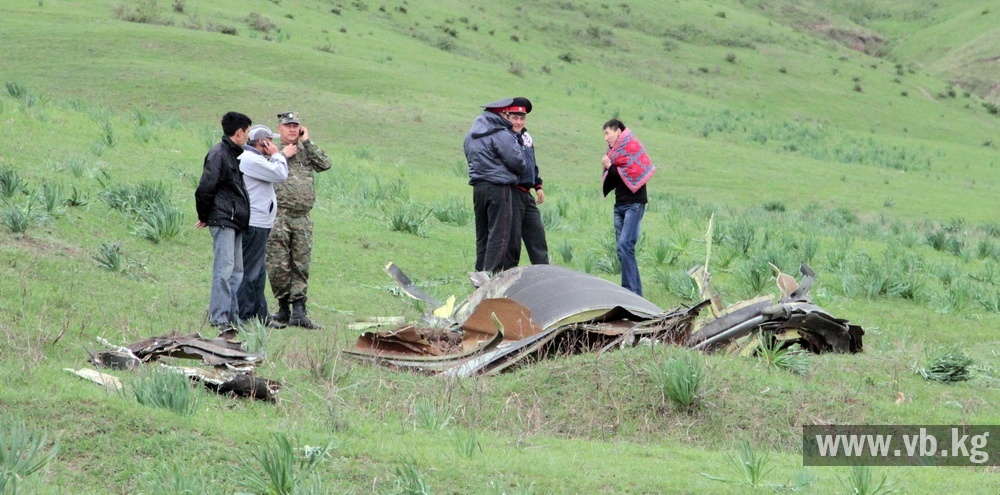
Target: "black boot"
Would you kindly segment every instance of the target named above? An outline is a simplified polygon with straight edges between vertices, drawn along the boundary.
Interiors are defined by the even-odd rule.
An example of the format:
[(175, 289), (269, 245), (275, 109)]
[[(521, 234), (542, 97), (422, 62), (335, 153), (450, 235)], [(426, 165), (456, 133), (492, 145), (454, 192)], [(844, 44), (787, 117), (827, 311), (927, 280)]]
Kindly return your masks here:
[(292, 302), (292, 313), (288, 323), (289, 326), (295, 326), (308, 329), (322, 329), (322, 326), (315, 324), (309, 319), (306, 313), (305, 300), (303, 299)]
[(278, 321), (273, 319), (272, 315), (268, 315), (264, 317), (262, 322), (265, 327), (273, 329), (282, 329), (287, 327), (287, 323)]
[(281, 324), (287, 324), (290, 318), (289, 303), (288, 298), (279, 298), (278, 300), (279, 308), (278, 312), (274, 314), (270, 315), (271, 321)]

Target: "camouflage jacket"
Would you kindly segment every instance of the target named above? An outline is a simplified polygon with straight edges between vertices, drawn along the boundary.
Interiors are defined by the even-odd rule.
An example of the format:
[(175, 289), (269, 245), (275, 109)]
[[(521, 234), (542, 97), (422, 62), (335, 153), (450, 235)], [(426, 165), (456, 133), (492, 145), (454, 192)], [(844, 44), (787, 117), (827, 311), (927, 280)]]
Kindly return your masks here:
[(331, 162), (326, 153), (311, 141), (312, 140), (298, 142), (298, 150), (295, 155), (288, 159), (288, 177), (284, 182), (274, 185), (275, 191), (278, 201), (278, 214), (286, 213), (299, 215), (306, 214), (311, 210), (315, 202), (314, 173), (326, 171), (331, 168)]

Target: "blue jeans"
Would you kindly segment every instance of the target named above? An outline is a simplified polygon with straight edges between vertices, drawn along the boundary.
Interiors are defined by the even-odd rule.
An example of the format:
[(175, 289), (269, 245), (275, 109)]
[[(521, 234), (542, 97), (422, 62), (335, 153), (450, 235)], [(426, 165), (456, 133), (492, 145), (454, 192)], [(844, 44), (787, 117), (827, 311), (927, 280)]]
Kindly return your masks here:
[(242, 233), (230, 228), (210, 225), (209, 229), (213, 239), (213, 252), (214, 256), (209, 306), (209, 320), (212, 325), (224, 325), (238, 322), (239, 310), (237, 293), (243, 277)]
[(642, 292), (641, 280), (635, 254), (635, 248), (640, 235), (640, 224), (643, 217), (646, 205), (641, 203), (631, 203), (633, 204), (615, 205), (614, 210), (614, 223), (618, 256), (621, 263), (621, 286), (641, 296)]
[(267, 242), (271, 229), (251, 226), (243, 235), (242, 240), (244, 275), (238, 291), (239, 317), (241, 321), (256, 318), (263, 322), (268, 315), (268, 308), (265, 294), (267, 273), (265, 267)]

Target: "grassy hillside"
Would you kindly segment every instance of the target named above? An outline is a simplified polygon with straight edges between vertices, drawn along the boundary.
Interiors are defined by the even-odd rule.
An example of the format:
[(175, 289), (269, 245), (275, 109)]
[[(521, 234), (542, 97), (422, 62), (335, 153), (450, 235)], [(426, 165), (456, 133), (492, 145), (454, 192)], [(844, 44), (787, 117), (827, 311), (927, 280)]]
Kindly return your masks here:
[[(22, 422), (62, 448), (46, 470), (26, 477), (20, 493), (154, 493), (178, 469), (204, 493), (239, 493), (257, 447), (275, 445), (270, 433), (294, 435), (297, 445), (336, 445), (316, 473), (326, 487), (313, 493), (415, 493), (420, 479), (435, 493), (746, 493), (749, 486), (723, 483), (701, 476), (740, 477), (725, 460), (743, 440), (770, 456), (766, 490), (812, 479), (805, 493), (849, 493), (846, 468), (801, 468), (802, 424), (999, 424), (1000, 229), (993, 215), (1000, 185), (995, 59), (999, 10), (989, 2), (792, 1), (468, 2), (293, 1), (243, 2), (16, 0), (3, 3), (0, 116), (10, 134), (0, 149), (0, 390), (3, 419)], [(372, 316), (417, 317), (423, 309), (400, 296), (381, 267), (391, 259), (435, 297), (467, 296), (474, 255), (470, 193), (460, 143), (480, 104), (511, 95), (527, 95), (535, 105), (529, 121), (548, 195), (543, 208), (553, 262), (615, 281), (611, 201), (599, 195), (600, 124), (616, 115), (635, 131), (658, 166), (639, 255), (647, 298), (665, 309), (697, 302), (685, 271), (705, 259), (704, 232), (714, 217), (712, 271), (726, 303), (776, 291), (768, 262), (793, 273), (803, 260), (818, 272), (814, 300), (833, 314), (866, 327), (865, 354), (815, 356), (805, 377), (771, 369), (759, 360), (706, 355), (707, 391), (698, 409), (676, 410), (656, 388), (650, 367), (682, 354), (681, 348), (638, 348), (597, 356), (558, 356), (497, 377), (450, 380), (398, 372), (349, 360), (338, 352), (358, 337), (346, 324)], [(182, 416), (103, 391), (62, 371), (83, 368), (99, 337), (120, 345), (173, 330), (210, 333), (204, 320), (211, 266), (210, 237), (195, 229), (193, 193), (205, 151), (218, 140), (220, 115), (234, 109), (272, 126), (277, 111), (300, 110), (315, 141), (331, 155), (335, 169), (319, 176), (309, 311), (327, 330), (271, 332), (262, 375), (285, 382), (279, 406), (204, 395), (194, 416)], [(902, 493), (998, 493), (995, 468), (883, 469)], [(913, 371), (951, 345), (974, 359), (973, 381), (950, 384), (926, 381)], [(167, 229), (153, 230), (118, 200), (137, 190), (163, 192)], [(419, 235), (393, 229), (393, 220), (410, 221)], [(105, 269), (117, 252), (121, 270)]]

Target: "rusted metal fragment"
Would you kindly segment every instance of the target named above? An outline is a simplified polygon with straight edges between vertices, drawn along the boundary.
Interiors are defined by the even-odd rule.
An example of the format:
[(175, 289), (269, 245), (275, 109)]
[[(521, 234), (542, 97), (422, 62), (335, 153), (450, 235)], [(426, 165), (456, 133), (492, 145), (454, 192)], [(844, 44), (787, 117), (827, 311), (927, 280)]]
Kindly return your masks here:
[[(512, 300), (504, 298), (485, 299), (457, 330), (425, 328), (420, 330), (412, 326), (404, 326), (391, 332), (361, 334), (354, 348), (345, 351), (356, 356), (391, 360), (396, 364), (405, 366), (407, 361), (414, 361), (414, 365), (426, 365), (427, 358), (442, 357), (444, 361), (450, 361), (484, 351), (506, 340), (518, 340), (542, 331), (532, 320), (530, 310)], [(447, 339), (427, 337), (440, 334), (448, 335)]]
[[(431, 357), (455, 354), (462, 355), (468, 351), (474, 351), (480, 343), (471, 334), (467, 335), (470, 341), (465, 343), (463, 333), (445, 329), (427, 328), (420, 328), (409, 324), (388, 332), (366, 332), (360, 336), (354, 349), (347, 352), (362, 355), (369, 355), (374, 357), (387, 356), (397, 356), (403, 358)], [(496, 337), (496, 333), (491, 339)]]
[(502, 337), (503, 341), (519, 340), (544, 331), (533, 319), (531, 310), (511, 299), (505, 298), (485, 299), (467, 319), (462, 323), (461, 328), (465, 333), (472, 333), (476, 335), (487, 335), (495, 330), (494, 315), (503, 327)]
[(408, 324), (390, 332), (366, 332), (360, 336), (354, 348), (345, 351), (349, 354), (377, 359), (390, 359), (398, 364), (414, 360), (414, 366), (440, 356), (445, 360), (452, 360), (483, 351), (497, 344), (505, 338), (504, 328), (510, 328), (518, 335), (540, 331), (533, 323), (529, 310), (509, 299), (498, 298), (484, 301), (462, 326), (456, 330), (435, 328), (418, 328)]

